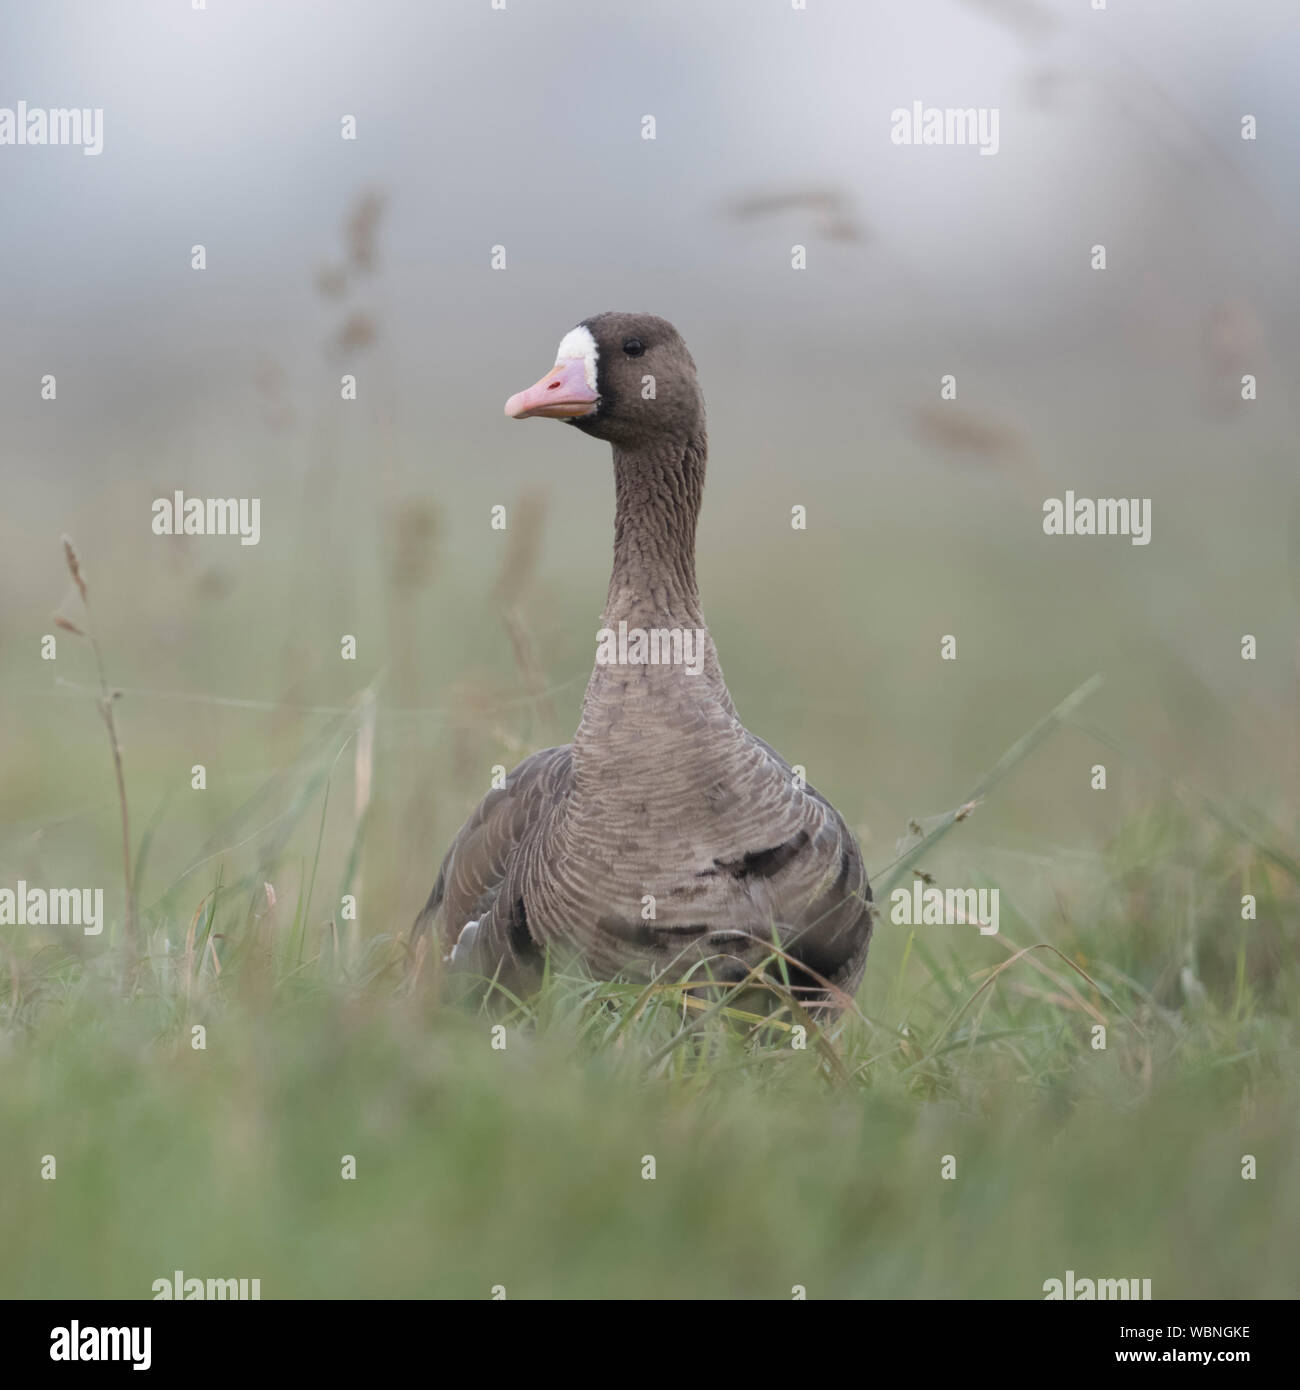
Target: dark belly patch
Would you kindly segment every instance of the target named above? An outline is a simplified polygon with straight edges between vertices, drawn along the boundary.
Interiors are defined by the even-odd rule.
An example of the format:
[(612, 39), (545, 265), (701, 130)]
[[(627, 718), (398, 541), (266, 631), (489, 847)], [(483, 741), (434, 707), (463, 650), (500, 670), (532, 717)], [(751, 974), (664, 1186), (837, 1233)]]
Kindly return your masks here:
[(801, 830), (797, 835), (777, 846), (745, 853), (738, 858), (727, 860), (715, 859), (713, 864), (736, 879), (751, 878), (769, 878), (778, 873), (810, 843), (807, 830)]
[(705, 934), (713, 929), (704, 924), (660, 925), (649, 922), (624, 919), (607, 915), (598, 919), (596, 925), (599, 930), (633, 946), (651, 948), (667, 946)]

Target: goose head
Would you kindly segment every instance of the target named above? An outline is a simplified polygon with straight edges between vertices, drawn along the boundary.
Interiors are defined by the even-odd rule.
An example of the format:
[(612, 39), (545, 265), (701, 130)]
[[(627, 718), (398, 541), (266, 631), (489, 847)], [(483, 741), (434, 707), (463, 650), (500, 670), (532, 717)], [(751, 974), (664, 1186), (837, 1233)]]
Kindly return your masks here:
[(705, 412), (694, 363), (678, 331), (666, 320), (649, 314), (608, 312), (584, 320), (564, 336), (557, 351), (555, 366), (532, 387), (508, 398), (504, 413), (514, 419), (557, 418), (625, 450), (673, 439), (689, 440), (702, 431)]

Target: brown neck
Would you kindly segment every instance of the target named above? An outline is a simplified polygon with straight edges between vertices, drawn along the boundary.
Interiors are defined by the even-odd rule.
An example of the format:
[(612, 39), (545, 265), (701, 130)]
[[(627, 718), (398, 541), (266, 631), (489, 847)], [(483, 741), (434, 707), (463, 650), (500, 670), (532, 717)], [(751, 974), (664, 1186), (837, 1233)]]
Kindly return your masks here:
[[(656, 769), (678, 741), (696, 737), (702, 710), (736, 717), (701, 610), (695, 571), (695, 534), (704, 483), (706, 442), (703, 426), (688, 440), (634, 451), (615, 448), (616, 510), (614, 561), (602, 627), (615, 632), (624, 621), (629, 629), (689, 629), (703, 645), (703, 668), (698, 675), (685, 674), (681, 666), (596, 664), (584, 700), (582, 719), (573, 742), (575, 784), (600, 815), (614, 801), (656, 782)], [(715, 730), (712, 745), (724, 752)]]
[(634, 450), (614, 449), (616, 496), (614, 559), (604, 618), (605, 625), (616, 625), (620, 619), (661, 621), (666, 625), (704, 626), (695, 571), (695, 537), (704, 484), (707, 444), (703, 426), (690, 439), (664, 442)]

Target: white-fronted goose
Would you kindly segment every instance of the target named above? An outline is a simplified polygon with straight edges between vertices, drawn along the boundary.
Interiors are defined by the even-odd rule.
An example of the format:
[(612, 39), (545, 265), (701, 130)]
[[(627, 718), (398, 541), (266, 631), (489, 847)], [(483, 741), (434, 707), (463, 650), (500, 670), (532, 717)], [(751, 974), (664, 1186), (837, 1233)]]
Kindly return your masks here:
[[(586, 320), (562, 339), (555, 369), (504, 407), (511, 418), (554, 417), (612, 445), (616, 500), (614, 560), (601, 631), (629, 635), (626, 642), (606, 636), (588, 685), (574, 742), (531, 755), (479, 804), (450, 847), (412, 937), (427, 927), (452, 965), (521, 990), (538, 976), (546, 946), (577, 952), (596, 976), (649, 978), (667, 969), (682, 974), (703, 958), (713, 979), (738, 980), (770, 951), (774, 931), (795, 962), (790, 980), (810, 1004), (831, 1004), (824, 981), (851, 995), (861, 978), (871, 932), (870, 892), (857, 841), (838, 812), (763, 741), (746, 730), (735, 712), (702, 613), (695, 571), (695, 535), (707, 461), (705, 410), (693, 360), (673, 325), (649, 314), (605, 313)], [(635, 635), (675, 631), (700, 642), (700, 652), (655, 665)], [(670, 659), (679, 651), (663, 638)]]

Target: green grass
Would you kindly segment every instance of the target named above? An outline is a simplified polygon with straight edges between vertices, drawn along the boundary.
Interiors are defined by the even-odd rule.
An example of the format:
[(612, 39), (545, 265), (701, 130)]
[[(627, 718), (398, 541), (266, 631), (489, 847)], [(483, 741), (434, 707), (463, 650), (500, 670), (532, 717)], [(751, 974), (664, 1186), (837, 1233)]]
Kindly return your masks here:
[[(789, 1011), (758, 1017), (749, 995), (703, 1004), (675, 988), (592, 981), (558, 961), (539, 995), (517, 1003), (443, 997), (431, 955), (413, 984), (404, 940), (449, 838), (499, 763), (568, 736), (582, 687), (590, 576), (559, 568), (522, 609), (538, 653), (518, 665), (487, 594), (494, 565), (469, 566), (454, 599), (437, 583), (410, 595), (359, 564), (353, 614), (281, 577), (229, 600), (175, 599), (189, 626), (178, 644), (159, 641), (161, 604), (131, 557), (104, 556), (89, 576), (124, 747), (144, 963), (123, 989), (122, 868), (112, 766), (87, 654), (64, 633), (55, 674), (32, 657), (28, 635), (5, 646), (18, 682), (0, 716), (21, 729), (2, 787), (1, 882), (104, 884), (112, 918), (102, 938), (0, 926), (0, 1296), (149, 1296), (156, 1278), (259, 1277), (264, 1297), (318, 1296), (589, 1297), (852, 1297), (1037, 1298), (1051, 1277), (1149, 1277), (1156, 1297), (1293, 1297), (1300, 1292), (1300, 1069), (1294, 1022), (1300, 990), (1300, 845), (1268, 766), (1288, 716), (1275, 690), (1252, 696), (1250, 727), (1118, 600), (1066, 650), (999, 648), (988, 665), (966, 636), (963, 661), (944, 668), (930, 635), (966, 625), (935, 616), (973, 573), (1008, 611), (1039, 602), (1001, 558), (958, 544), (876, 615), (872, 643), (820, 654), (827, 679), (813, 689), (762, 672), (810, 669), (813, 635), (769, 600), (744, 553), (715, 582), (710, 615), (741, 712), (837, 802), (860, 831), (882, 912), (856, 1008), (798, 1048)], [(893, 925), (887, 890), (917, 872), (941, 885), (998, 887), (1002, 931)], [(852, 586), (829, 597), (817, 631), (853, 634), (860, 619)], [(797, 571), (806, 584), (848, 562), (832, 544)], [(337, 632), (360, 631), (367, 662), (339, 662)], [(281, 620), (265, 593), (301, 595)], [(1108, 765), (1108, 791), (1090, 791), (1093, 763)], [(208, 766), (208, 791), (189, 789), (195, 762)]]
[[(141, 1295), (170, 1271), (261, 1278), (264, 1296), (485, 1296), (499, 1283), (514, 1297), (786, 1296), (800, 1283), (814, 1296), (1031, 1297), (1063, 1270), (1152, 1278), (1158, 1296), (1281, 1296), (1295, 1293), (1295, 1052), (1289, 1030), (1254, 1005), (1247, 985), (1192, 1012), (1163, 1006), (1116, 965), (1095, 992), (1049, 951), (1016, 958), (989, 984), (956, 957), (942, 961), (919, 941), (890, 987), (895, 1007), (886, 1020), (849, 1019), (823, 1042), (797, 1051), (778, 1027), (715, 1015), (691, 1032), (669, 988), (647, 991), (557, 974), (527, 1007), (499, 1019), (394, 990), (393, 952), (379, 945), (350, 968), (328, 955), (299, 970), (286, 954), (258, 987), (252, 956), (221, 971), (187, 971), (183, 958), (157, 956), (132, 1000), (118, 999), (113, 976), (39, 957), (20, 981), (15, 1014), (40, 1015), (8, 1050), (5, 1102), (5, 1294)], [(1108, 1049), (1089, 1048), (1093, 1015), (1107, 1019)], [(1259, 1178), (1242, 1181), (1241, 1154), (1255, 1154)], [(57, 1156), (57, 1180), (40, 1180), (43, 1154)], [(195, 1020), (207, 1028), (206, 1051), (189, 1046)], [(356, 1155), (356, 1180), (340, 1178), (343, 1155)], [(939, 1177), (946, 1154), (956, 1157), (956, 1179)], [(642, 1178), (644, 1156), (654, 1155), (657, 1176)]]
[[(213, 880), (196, 902), (192, 955), (175, 919), (154, 907), (146, 967), (127, 998), (120, 995), (111, 944), (78, 958), (53, 946), (9, 961), (0, 978), (4, 1032), (4, 1294), (141, 1296), (170, 1272), (261, 1278), (264, 1296), (486, 1296), (499, 1284), (513, 1297), (787, 1296), (800, 1284), (813, 1296), (1031, 1297), (1063, 1271), (1152, 1278), (1158, 1296), (1284, 1296), (1296, 1292), (1296, 1046), (1279, 1006), (1294, 997), (1295, 932), (1231, 930), (1238, 879), (1264, 890), (1274, 923), (1294, 915), (1297, 885), (1262, 852), (1206, 825), (1196, 832), (1174, 804), (1138, 817), (1089, 873), (1090, 889), (1044, 942), (1006, 884), (995, 966), (985, 940), (880, 927), (866, 1008), (795, 1048), (788, 1012), (763, 1020), (735, 1003), (684, 1008), (679, 989), (602, 983), (556, 969), (536, 998), (488, 1011), (410, 987), (401, 939), (382, 933), (354, 941), (342, 923), (313, 935), (307, 902), (266, 911), (264, 857), (244, 880)], [(1141, 930), (1185, 891), (1179, 852), (1197, 843), (1202, 901), (1175, 956), (1160, 933)], [(326, 813), (325, 755), (289, 791), (291, 812), (318, 835)], [(1256, 1156), (1258, 1178), (1241, 1179), (1244, 1153)], [(43, 1155), (56, 1156), (57, 1179), (41, 1180)], [(356, 1156), (356, 1180), (340, 1177), (345, 1154)], [(1091, 1046), (1096, 1022), (1106, 1026), (1106, 1050)], [(940, 1177), (945, 1154), (956, 1158), (956, 1178)], [(206, 1029), (205, 1049), (191, 1047), (195, 1023)]]

